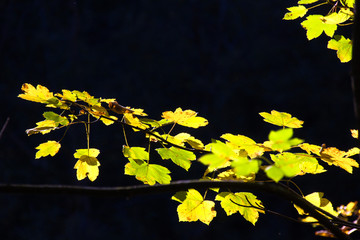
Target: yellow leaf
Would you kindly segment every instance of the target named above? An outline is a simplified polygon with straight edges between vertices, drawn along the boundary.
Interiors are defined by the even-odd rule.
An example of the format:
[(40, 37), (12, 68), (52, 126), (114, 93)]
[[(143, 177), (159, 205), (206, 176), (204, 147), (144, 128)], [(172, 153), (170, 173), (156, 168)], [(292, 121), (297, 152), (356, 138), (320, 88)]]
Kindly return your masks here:
[[(144, 124), (139, 120), (140, 119), (136, 117), (131, 113), (124, 113), (124, 118), (126, 123), (130, 125), (138, 127), (142, 129), (147, 129), (149, 126), (145, 124)], [(140, 131), (137, 129), (133, 128), (134, 131)]]
[(278, 126), (293, 128), (302, 128), (303, 121), (291, 116), (292, 115), (284, 112), (279, 112), (275, 110), (272, 110), (271, 113), (263, 112), (259, 113), (264, 119), (264, 121)]
[(349, 130), (351, 131), (351, 133), (352, 137), (358, 139), (358, 130), (354, 129)]
[(61, 144), (55, 141), (48, 141), (45, 143), (43, 143), (36, 147), (38, 150), (36, 154), (35, 158), (38, 159), (41, 157), (44, 157), (50, 155), (50, 156), (54, 156), (59, 150), (61, 146)]
[(19, 97), (26, 100), (31, 101), (43, 103), (45, 103), (50, 99), (54, 97), (52, 92), (48, 92), (50, 91), (45, 87), (40, 85), (37, 85), (36, 89), (33, 85), (27, 83), (23, 84), (21, 90), (25, 92), (23, 94), (19, 94), (18, 97)]
[[(335, 211), (333, 207), (331, 202), (328, 199), (324, 198), (323, 197), (324, 193), (320, 192), (314, 192), (304, 197), (305, 199), (314, 205), (318, 207), (335, 216), (337, 216), (340, 214), (339, 213)], [(308, 215), (305, 211), (296, 205), (294, 205), (294, 206), (300, 215)], [(313, 221), (316, 222), (317, 220), (311, 217), (306, 217), (308, 218), (303, 219), (303, 221), (309, 222)]]
[(218, 200), (228, 216), (238, 212), (248, 221), (255, 225), (259, 217), (259, 213), (266, 213), (260, 208), (263, 208), (262, 201), (258, 200), (256, 196), (251, 193), (247, 192), (239, 192), (235, 193), (225, 192), (221, 192), (216, 196), (215, 200)]
[(37, 125), (37, 127), (29, 129), (26, 130), (26, 134), (29, 136), (33, 134), (35, 134), (40, 133), (44, 135), (44, 134), (48, 133), (52, 130), (56, 129), (56, 122), (52, 120), (46, 120), (36, 123)]
[(347, 153), (338, 149), (333, 147), (328, 147), (330, 148), (326, 148), (321, 152), (320, 159), (324, 161), (330, 165), (334, 165), (344, 169), (345, 170), (350, 173), (352, 173), (353, 169), (353, 167), (359, 167), (359, 165), (354, 159), (350, 158), (347, 157)]
[(251, 138), (241, 135), (235, 135), (227, 133), (222, 135), (221, 138), (228, 140), (230, 144), (239, 149), (240, 150), (245, 150), (250, 158), (261, 157), (266, 150), (266, 148), (259, 145), (253, 140)]
[(187, 222), (198, 221), (198, 220), (208, 225), (209, 225), (212, 220), (216, 215), (216, 211), (214, 210), (215, 204), (213, 201), (205, 200), (202, 196), (197, 190), (193, 189), (189, 189), (186, 194), (186, 199), (182, 201), (182, 203), (178, 206), (177, 210), (179, 218), (179, 221), (185, 221)]
[(168, 111), (162, 113), (162, 118), (167, 119), (176, 123), (183, 126), (195, 128), (198, 128), (202, 126), (207, 126), (208, 122), (205, 118), (197, 116), (197, 113), (191, 110), (186, 110), (184, 111), (180, 108), (178, 108), (174, 111), (176, 112)]
[(88, 155), (82, 155), (77, 162), (74, 167), (74, 169), (77, 169), (77, 178), (78, 180), (82, 180), (87, 177), (90, 179), (88, 180), (94, 181), (97, 177), (99, 174), (99, 168), (100, 164), (96, 157), (92, 157)]

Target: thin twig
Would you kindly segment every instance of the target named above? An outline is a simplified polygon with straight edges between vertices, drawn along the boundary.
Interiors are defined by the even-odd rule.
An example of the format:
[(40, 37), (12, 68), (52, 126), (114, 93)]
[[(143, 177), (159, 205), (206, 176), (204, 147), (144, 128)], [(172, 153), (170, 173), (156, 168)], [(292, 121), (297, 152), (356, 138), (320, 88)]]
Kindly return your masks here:
[(10, 120), (10, 116), (9, 118), (8, 116), (0, 132), (0, 139), (1, 139), (6, 128)]

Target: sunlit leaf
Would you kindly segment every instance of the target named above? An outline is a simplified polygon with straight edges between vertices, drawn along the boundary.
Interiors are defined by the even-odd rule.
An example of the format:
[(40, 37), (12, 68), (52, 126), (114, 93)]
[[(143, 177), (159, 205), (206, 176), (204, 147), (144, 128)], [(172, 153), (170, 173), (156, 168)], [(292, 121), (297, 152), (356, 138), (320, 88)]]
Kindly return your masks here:
[(202, 155), (199, 159), (199, 161), (205, 165), (208, 165), (208, 169), (210, 172), (216, 170), (214, 169), (222, 168), (226, 167), (230, 165), (230, 160), (238, 157), (231, 147), (224, 143), (220, 141), (216, 141), (216, 142), (206, 145), (206, 149), (207, 148), (213, 153)]
[(322, 147), (317, 145), (305, 143), (301, 144), (298, 146), (309, 154), (313, 153), (314, 154), (320, 156), (320, 152), (322, 151)]
[(251, 193), (247, 192), (240, 192), (234, 193), (226, 192), (222, 192), (216, 195), (215, 200), (220, 201), (221, 206), (225, 211), (228, 216), (238, 212), (248, 221), (255, 225), (259, 217), (259, 213), (266, 213), (261, 209), (263, 208), (262, 201), (258, 200), (256, 196)]
[(351, 131), (351, 133), (352, 137), (358, 139), (358, 130), (354, 129), (349, 130)]
[(195, 160), (196, 159), (196, 155), (192, 152), (174, 147), (169, 147), (171, 148), (159, 148), (155, 150), (158, 152), (162, 159), (171, 159), (174, 163), (183, 168), (186, 170), (188, 170), (189, 169), (191, 165), (191, 161)]
[(141, 181), (146, 184), (153, 185), (157, 182), (161, 184), (169, 184), (171, 180), (171, 178), (169, 174), (170, 172), (168, 169), (162, 166), (155, 164), (151, 164), (141, 161), (135, 161), (130, 158), (129, 157), (129, 161), (130, 162), (125, 165), (125, 174), (127, 175), (131, 175), (135, 176), (137, 180)]
[(310, 4), (320, 1), (318, 0), (302, 0), (298, 1), (298, 4)]
[[(131, 113), (124, 113), (124, 118), (126, 123), (133, 126), (137, 127), (141, 129), (145, 129), (149, 128), (149, 126), (145, 124), (142, 123), (139, 119), (140, 118), (138, 118)], [(137, 129), (133, 128), (134, 131), (140, 131)]]
[(261, 164), (261, 161), (256, 159), (249, 160), (247, 157), (236, 157), (238, 158), (234, 158), (231, 164), (231, 166), (233, 169), (233, 170), (238, 178), (248, 177), (253, 175), (257, 173)]
[[(358, 168), (359, 164), (353, 159), (348, 157), (346, 152), (345, 152), (333, 147), (328, 147), (330, 148), (326, 148), (321, 152), (320, 159), (324, 161), (330, 165), (334, 165), (339, 167), (345, 170), (350, 173), (352, 173), (354, 167)], [(354, 150), (352, 151), (356, 151), (358, 150)]]
[(303, 121), (291, 116), (292, 115), (284, 112), (279, 112), (275, 110), (272, 110), (271, 113), (263, 112), (259, 113), (264, 119), (264, 121), (278, 126), (293, 128), (301, 128), (303, 123)]
[(342, 2), (345, 2), (345, 5), (350, 8), (354, 8), (355, 2), (355, 0), (345, 0)]
[(350, 18), (352, 13), (351, 11), (341, 10), (338, 12), (333, 12), (330, 14), (322, 18), (323, 22), (327, 24), (340, 24), (346, 21)]
[(75, 90), (71, 92), (76, 95), (78, 99), (84, 102), (89, 104), (91, 106), (95, 105), (99, 105), (100, 103), (100, 99), (96, 98), (93, 98), (95, 97), (89, 94), (89, 93), (85, 91), (82, 92)]
[(352, 40), (344, 37), (345, 36), (339, 35), (335, 35), (333, 39), (329, 40), (327, 47), (330, 49), (338, 51), (337, 52), (337, 56), (340, 60), (342, 63), (349, 62), (352, 58)]
[(178, 216), (180, 221), (192, 222), (193, 221), (200, 221), (208, 225), (211, 224), (210, 223), (216, 215), (216, 211), (214, 210), (215, 204), (213, 201), (205, 200), (201, 194), (197, 190), (193, 189), (189, 189), (186, 193), (184, 200), (184, 192), (181, 192), (181, 194), (176, 194), (172, 199), (177, 201), (182, 202), (177, 208)]
[(62, 90), (62, 94), (58, 93), (54, 95), (62, 98), (62, 100), (67, 100), (72, 102), (76, 102), (77, 99), (76, 94), (71, 91), (64, 89)]
[(47, 155), (53, 156), (58, 152), (61, 146), (61, 144), (55, 141), (48, 141), (44, 143), (43, 143), (35, 148), (39, 150), (36, 153), (36, 154), (35, 158), (38, 159), (42, 157), (49, 156)]
[(57, 125), (53, 120), (45, 120), (36, 123), (37, 127), (29, 129), (26, 130), (26, 134), (29, 136), (33, 134), (35, 134), (39, 133), (44, 134), (48, 133), (52, 130), (55, 130)]
[(344, 217), (349, 217), (353, 215), (357, 210), (358, 212), (358, 202), (356, 201), (354, 202), (349, 202), (346, 206), (342, 205), (337, 208), (337, 212), (343, 216)]
[(149, 160), (149, 154), (146, 150), (145, 148), (141, 147), (129, 147), (124, 145), (123, 148), (123, 153), (126, 158), (136, 159), (141, 160)]
[(96, 157), (93, 157), (98, 155), (97, 151), (99, 151), (97, 149), (93, 149), (92, 153), (91, 154), (92, 156), (86, 154), (84, 155), (78, 156), (84, 151), (81, 151), (86, 149), (78, 149), (76, 153), (74, 155), (77, 159), (79, 156), (79, 159), (76, 163), (74, 167), (77, 171), (76, 174), (77, 174), (77, 178), (79, 181), (84, 179), (88, 177), (90, 181), (95, 181), (99, 174), (99, 169), (100, 163)]
[(168, 111), (162, 113), (162, 118), (170, 120), (180, 125), (193, 128), (198, 128), (203, 126), (207, 126), (208, 122), (205, 118), (197, 116), (197, 113), (191, 110), (184, 110), (184, 111), (180, 108), (178, 108), (174, 111), (176, 112)]
[(264, 142), (264, 146), (270, 148), (275, 151), (280, 151), (280, 152), (288, 150), (292, 147), (297, 145), (303, 142), (303, 140), (296, 138), (292, 138), (293, 134), (293, 129), (291, 128), (284, 128), (286, 129), (282, 129), (275, 131), (271, 131), (269, 135), (269, 141)]
[(250, 158), (253, 158), (261, 156), (264, 153), (265, 149), (257, 144), (255, 141), (248, 137), (241, 135), (235, 135), (227, 133), (222, 135), (221, 138), (228, 140), (230, 144), (232, 144), (238, 148), (238, 149), (242, 149), (246, 151)]
[(88, 148), (90, 149), (76, 149), (76, 152), (74, 154), (74, 158), (79, 158), (84, 155), (87, 155), (91, 157), (95, 157), (96, 158), (100, 153), (101, 152), (97, 149), (93, 148)]
[(265, 172), (268, 177), (276, 182), (278, 182), (284, 177), (284, 173), (280, 168), (275, 165), (270, 165), (265, 168)]
[(18, 97), (19, 97), (26, 100), (31, 101), (42, 103), (47, 103), (48, 100), (54, 97), (53, 93), (51, 92), (45, 87), (41, 85), (37, 85), (36, 88), (32, 85), (28, 83), (24, 83), (26, 84), (23, 84), (21, 89), (24, 93), (23, 94), (19, 94)]
[[(324, 198), (323, 197), (324, 193), (320, 192), (314, 192), (304, 197), (305, 199), (314, 205), (335, 216), (337, 216), (340, 214), (339, 213), (335, 211), (333, 207), (331, 202), (328, 199)], [(294, 206), (300, 215), (308, 215), (305, 211), (298, 206), (296, 205), (294, 205)], [(311, 217), (307, 217), (306, 220), (306, 221), (310, 222), (311, 221), (317, 222), (317, 220)]]
[(290, 11), (286, 13), (283, 18), (285, 20), (292, 20), (296, 19), (300, 17), (302, 17), (306, 14), (308, 10), (302, 5), (300, 5), (298, 6), (291, 7), (286, 9)]
[(56, 126), (61, 125), (65, 125), (69, 124), (69, 122), (67, 118), (56, 113), (51, 111), (47, 111), (49, 112), (44, 112), (43, 115), (44, 116), (46, 120), (51, 120), (55, 122)]
[(301, 23), (302, 27), (306, 29), (306, 33), (308, 40), (311, 40), (318, 37), (319, 37), (324, 31), (327, 36), (332, 37), (337, 29), (337, 25), (335, 24), (328, 24), (324, 22), (324, 16), (320, 15), (309, 15), (306, 19), (306, 20)]

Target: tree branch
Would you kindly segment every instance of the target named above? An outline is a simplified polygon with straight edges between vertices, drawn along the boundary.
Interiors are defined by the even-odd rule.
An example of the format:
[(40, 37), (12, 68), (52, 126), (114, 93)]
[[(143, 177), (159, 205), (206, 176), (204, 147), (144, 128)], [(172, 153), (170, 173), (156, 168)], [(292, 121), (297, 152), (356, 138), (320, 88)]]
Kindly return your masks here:
[(152, 194), (185, 190), (192, 188), (198, 189), (219, 188), (223, 188), (230, 189), (234, 191), (246, 191), (268, 193), (272, 194), (289, 201), (301, 208), (311, 216), (318, 220), (321, 225), (330, 231), (339, 239), (352, 239), (340, 230), (338, 226), (334, 224), (331, 220), (318, 211), (315, 206), (293, 191), (282, 185), (273, 183), (259, 182), (220, 181), (181, 180), (183, 181), (175, 181), (169, 184), (161, 185), (142, 185), (118, 187), (101, 187), (52, 185), (9, 184), (0, 184), (0, 193), (42, 194), (75, 194), (101, 196), (107, 196), (128, 197), (137, 195)]

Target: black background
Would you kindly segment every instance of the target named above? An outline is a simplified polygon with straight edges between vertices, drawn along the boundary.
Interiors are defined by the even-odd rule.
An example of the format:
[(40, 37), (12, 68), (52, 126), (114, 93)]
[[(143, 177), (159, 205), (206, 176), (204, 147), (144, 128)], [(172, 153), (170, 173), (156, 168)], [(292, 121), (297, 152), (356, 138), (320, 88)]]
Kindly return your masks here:
[[(206, 143), (224, 133), (244, 134), (259, 142), (265, 141), (270, 130), (276, 128), (262, 121), (259, 112), (275, 110), (288, 112), (305, 121), (304, 128), (295, 131), (296, 136), (319, 146), (323, 143), (346, 150), (354, 146), (355, 142), (350, 135), (349, 128), (355, 128), (350, 79), (350, 64), (340, 64), (334, 51), (326, 49), (328, 38), (324, 36), (309, 42), (298, 21), (282, 21), (286, 8), (295, 5), (297, 1), (181, 0), (151, 1), (147, 0), (118, 1), (77, 1), (9, 0), (0, 2), (1, 15), (0, 70), (0, 125), (9, 117), (10, 121), (0, 141), (0, 181), (5, 183), (62, 184), (100, 186), (122, 186), (140, 183), (131, 177), (122, 175), (126, 160), (121, 153), (123, 141), (121, 128), (113, 126), (106, 128), (99, 125), (92, 128), (91, 146), (100, 149), (100, 175), (94, 183), (87, 180), (78, 182), (75, 175), (73, 154), (77, 148), (86, 148), (84, 128), (72, 129), (62, 142), (62, 149), (56, 157), (35, 160), (35, 146), (49, 139), (59, 140), (60, 134), (26, 136), (24, 131), (42, 119), (43, 106), (17, 98), (23, 83), (46, 85), (51, 91), (59, 92), (63, 89), (87, 91), (97, 97), (116, 98), (120, 104), (144, 109), (152, 118), (159, 119), (162, 112), (180, 107), (194, 110), (209, 120), (210, 126), (190, 132)], [(218, 216), (208, 227), (201, 223), (178, 223), (176, 212), (177, 203), (170, 200), (171, 194), (135, 197), (128, 199), (57, 195), (0, 195), (0, 235), (2, 239), (210, 239), (226, 238), (247, 239), (313, 239), (313, 229), (269, 214), (261, 215), (255, 228), (238, 214), (228, 217), (218, 207)], [(357, 169), (352, 176), (340, 169), (329, 167), (329, 175), (310, 176), (296, 180), (305, 194), (315, 191), (325, 191), (325, 196), (337, 206), (360, 198), (357, 183)], [(290, 215), (295, 215), (292, 205), (273, 196), (260, 195), (266, 207)], [(173, 179), (187, 178), (187, 172), (176, 167)], [(191, 177), (200, 178), (197, 167), (189, 172)], [(136, 136), (131, 143), (138, 144)]]

